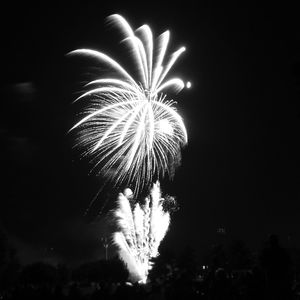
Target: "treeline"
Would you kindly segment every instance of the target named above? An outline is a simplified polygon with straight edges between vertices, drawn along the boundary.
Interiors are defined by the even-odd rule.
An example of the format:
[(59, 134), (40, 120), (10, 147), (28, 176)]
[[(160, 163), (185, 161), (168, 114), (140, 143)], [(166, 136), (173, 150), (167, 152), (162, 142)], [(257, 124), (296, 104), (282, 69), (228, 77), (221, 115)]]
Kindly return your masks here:
[[(107, 260), (102, 260), (87, 262), (73, 268), (63, 264), (54, 265), (41, 261), (26, 265), (21, 265), (18, 260), (16, 251), (10, 245), (6, 235), (0, 232), (0, 299), (24, 299), (25, 293), (29, 298), (42, 299), (59, 299), (93, 299), (99, 297), (106, 299), (117, 299), (129, 294), (131, 295), (129, 299), (152, 299), (155, 295), (164, 299), (174, 299), (179, 296), (191, 299), (217, 299), (223, 297), (222, 299), (268, 299), (268, 295), (284, 295), (284, 299), (299, 299), (295, 297), (300, 291), (299, 279), (300, 259), (300, 251), (295, 248), (287, 249), (281, 246), (277, 236), (273, 235), (262, 248), (252, 252), (242, 240), (235, 240), (228, 243), (215, 243), (200, 257), (192, 247), (186, 247), (178, 256), (167, 249), (163, 243), (160, 254), (154, 261), (153, 267), (149, 274), (149, 282), (144, 286), (127, 284), (128, 272), (124, 265), (117, 257)], [(290, 292), (290, 297), (285, 294)]]

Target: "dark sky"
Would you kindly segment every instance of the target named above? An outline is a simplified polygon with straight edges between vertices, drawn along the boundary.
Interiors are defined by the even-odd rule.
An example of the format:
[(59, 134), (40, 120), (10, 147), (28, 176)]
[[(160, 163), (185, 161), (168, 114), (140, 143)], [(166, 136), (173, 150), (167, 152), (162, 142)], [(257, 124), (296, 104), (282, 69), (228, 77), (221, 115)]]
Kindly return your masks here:
[[(32, 6), (28, 2), (24, 5), (10, 4), (1, 12), (6, 17), (1, 19), (1, 116), (0, 120), (2, 181), (0, 209), (0, 222), (16, 245), (23, 260), (27, 262), (34, 258), (51, 257), (74, 261), (103, 257), (103, 251), (100, 241), (101, 234), (105, 231), (103, 222), (88, 222), (92, 219), (84, 217), (84, 213), (101, 184), (98, 178), (88, 174), (90, 167), (86, 160), (79, 160), (78, 152), (72, 149), (72, 138), (66, 133), (76, 119), (76, 109), (72, 104), (93, 62), (65, 57), (66, 52), (79, 48), (91, 48), (110, 53), (116, 58), (121, 58), (118, 31), (109, 29), (104, 18), (113, 13), (121, 13), (135, 28), (145, 23), (151, 26), (156, 36), (167, 29), (171, 30), (171, 49), (175, 50), (185, 44), (187, 50), (174, 68), (174, 73), (192, 82), (193, 88), (177, 94), (178, 107), (188, 129), (190, 143), (183, 151), (182, 166), (178, 169), (173, 182), (166, 184), (165, 191), (176, 196), (181, 209), (174, 215), (170, 230), (164, 242), (167, 247), (178, 250), (189, 244), (200, 252), (213, 242), (217, 227), (225, 227), (228, 238), (242, 238), (255, 250), (270, 233), (278, 233), (284, 243), (289, 237), (295, 244), (300, 245), (300, 194), (299, 189), (300, 151), (299, 140), (300, 118), (299, 92), (300, 88), (299, 19), (296, 8), (291, 6), (270, 6), (252, 3), (241, 7), (229, 6), (219, 7), (197, 2), (184, 1), (185, 5), (163, 2), (135, 5), (119, 4), (113, 1), (83, 1), (76, 4)], [(101, 205), (101, 200), (92, 209), (92, 215)]]

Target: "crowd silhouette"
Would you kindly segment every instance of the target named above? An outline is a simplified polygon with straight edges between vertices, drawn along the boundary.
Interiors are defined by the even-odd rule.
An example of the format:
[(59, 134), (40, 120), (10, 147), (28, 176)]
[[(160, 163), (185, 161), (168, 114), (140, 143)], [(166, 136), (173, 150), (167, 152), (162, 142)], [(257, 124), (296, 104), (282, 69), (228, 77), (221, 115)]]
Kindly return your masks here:
[(177, 299), (230, 300), (278, 300), (300, 300), (300, 292), (298, 280), (298, 263), (293, 260), (293, 256), (290, 250), (281, 246), (278, 236), (271, 235), (263, 248), (255, 253), (251, 252), (242, 241), (235, 241), (227, 248), (221, 244), (214, 245), (203, 259), (197, 258), (195, 251), (189, 246), (178, 256), (162, 249), (150, 273), (147, 284), (134, 284), (127, 282), (128, 272), (122, 263), (116, 258), (87, 263), (75, 268), (70, 268), (64, 265), (53, 266), (43, 262), (38, 262), (25, 266), (18, 265), (14, 256), (5, 245), (5, 240), (1, 238), (0, 253), (0, 299), (44, 299), (77, 300), (92, 299), (156, 299), (160, 300)]

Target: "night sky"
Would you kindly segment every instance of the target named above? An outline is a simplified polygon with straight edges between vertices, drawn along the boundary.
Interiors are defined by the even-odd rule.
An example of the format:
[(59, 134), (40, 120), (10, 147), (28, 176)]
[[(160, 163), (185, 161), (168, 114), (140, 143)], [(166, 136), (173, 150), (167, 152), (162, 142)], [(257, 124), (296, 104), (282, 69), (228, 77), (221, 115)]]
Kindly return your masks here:
[(107, 27), (105, 18), (112, 13), (122, 14), (135, 29), (145, 23), (150, 25), (156, 36), (167, 29), (171, 30), (170, 52), (184, 45), (187, 49), (173, 69), (173, 74), (192, 82), (192, 88), (174, 96), (189, 133), (189, 143), (182, 153), (182, 164), (177, 171), (174, 180), (165, 184), (162, 190), (176, 196), (181, 209), (174, 214), (170, 230), (163, 245), (177, 251), (189, 244), (200, 253), (214, 242), (217, 228), (225, 227), (228, 239), (241, 238), (253, 249), (257, 249), (270, 233), (278, 233), (283, 243), (289, 242), (300, 246), (300, 148), (299, 144), (300, 112), (299, 98), (300, 88), (299, 18), (295, 6), (270, 6), (252, 3), (243, 7), (228, 6), (220, 7), (184, 0), (185, 5), (163, 2), (142, 2), (137, 6), (111, 1), (84, 1), (67, 5), (41, 4), (37, 6), (12, 3), (2, 10), (1, 27), (1, 110), (0, 126), (1, 148), (1, 182), (0, 223), (16, 246), (20, 257), (25, 263), (38, 259), (49, 259), (71, 262), (101, 258), (105, 254), (99, 238), (106, 233), (102, 218), (94, 218), (104, 201), (100, 198), (85, 217), (85, 211), (101, 186), (101, 179), (89, 173), (91, 166), (87, 160), (79, 160), (79, 152), (73, 149), (73, 139), (67, 132), (78, 118), (78, 106), (72, 104), (93, 68), (93, 61), (78, 57), (68, 58), (65, 53), (80, 48), (90, 48), (108, 53), (118, 60), (126, 59), (119, 46), (120, 36), (118, 30)]

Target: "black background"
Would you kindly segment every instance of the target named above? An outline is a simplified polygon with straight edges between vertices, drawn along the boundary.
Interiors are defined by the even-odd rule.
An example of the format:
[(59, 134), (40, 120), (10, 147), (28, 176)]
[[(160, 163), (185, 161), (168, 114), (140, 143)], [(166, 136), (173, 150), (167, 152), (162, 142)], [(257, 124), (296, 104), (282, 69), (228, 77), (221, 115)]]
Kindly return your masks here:
[(200, 253), (214, 241), (217, 228), (225, 227), (228, 238), (240, 237), (255, 250), (270, 233), (278, 233), (282, 241), (299, 245), (299, 214), (300, 210), (299, 175), (299, 132), (300, 126), (299, 103), (299, 20), (295, 6), (263, 5), (259, 2), (241, 6), (215, 6), (202, 2), (185, 1), (180, 4), (161, 2), (143, 2), (138, 5), (108, 1), (83, 1), (57, 5), (44, 3), (37, 5), (12, 3), (2, 10), (1, 26), (1, 116), (0, 121), (2, 186), (1, 190), (0, 219), (3, 227), (17, 246), (19, 254), (25, 262), (42, 257), (72, 261), (102, 257), (104, 252), (99, 238), (106, 232), (102, 221), (90, 222), (83, 215), (102, 183), (97, 177), (90, 175), (88, 161), (79, 159), (78, 152), (72, 149), (73, 142), (67, 132), (78, 118), (76, 108), (72, 103), (80, 90), (86, 74), (93, 62), (81, 58), (71, 59), (65, 53), (78, 48), (92, 48), (108, 53), (116, 59), (126, 60), (119, 47), (119, 32), (108, 27), (104, 18), (113, 13), (121, 13), (135, 29), (146, 22), (157, 36), (168, 28), (171, 32), (170, 52), (183, 45), (187, 48), (174, 69), (174, 74), (192, 82), (192, 88), (181, 92), (174, 98), (189, 132), (189, 143), (183, 151), (182, 165), (177, 171), (173, 182), (166, 185), (165, 190), (176, 197), (181, 208), (174, 216), (169, 232), (164, 242), (165, 246), (177, 251), (189, 243)]

